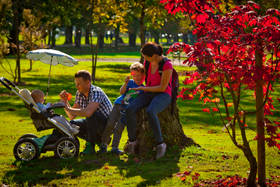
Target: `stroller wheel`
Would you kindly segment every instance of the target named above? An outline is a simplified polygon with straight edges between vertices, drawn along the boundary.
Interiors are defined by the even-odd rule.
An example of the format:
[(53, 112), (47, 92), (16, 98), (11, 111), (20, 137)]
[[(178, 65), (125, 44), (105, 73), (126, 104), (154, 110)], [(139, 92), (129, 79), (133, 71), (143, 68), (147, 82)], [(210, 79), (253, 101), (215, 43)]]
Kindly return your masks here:
[(34, 138), (38, 138), (36, 135), (32, 134), (25, 134), (21, 136), (18, 140), (18, 141), (22, 139), (28, 138), (32, 138), (30, 139)]
[(56, 157), (64, 159), (72, 158), (78, 156), (79, 152), (79, 146), (77, 140), (67, 137), (63, 137), (56, 143), (55, 150), (54, 152)]
[(35, 159), (39, 157), (40, 155), (39, 148), (35, 141), (29, 138), (24, 138), (26, 139), (21, 139), (15, 144), (13, 152), (16, 159), (22, 161), (30, 161)]

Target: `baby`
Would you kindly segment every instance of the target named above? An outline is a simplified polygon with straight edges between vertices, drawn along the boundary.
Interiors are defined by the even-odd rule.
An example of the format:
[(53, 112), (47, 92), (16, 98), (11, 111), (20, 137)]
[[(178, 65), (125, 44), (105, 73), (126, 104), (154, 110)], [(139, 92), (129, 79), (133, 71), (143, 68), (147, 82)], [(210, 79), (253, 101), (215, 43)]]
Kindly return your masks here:
[(131, 88), (135, 88), (141, 86), (143, 86), (144, 78), (144, 65), (138, 62), (134, 62), (130, 67), (130, 70), (132, 78), (131, 80), (129, 76), (125, 77), (124, 84), (123, 84), (120, 89), (120, 93), (122, 95), (118, 97), (114, 103), (114, 105), (109, 117), (107, 124), (107, 125), (102, 136), (101, 152), (106, 152), (107, 150), (107, 145), (110, 140), (110, 137), (113, 132), (114, 134), (112, 145), (112, 151), (110, 152), (117, 154), (122, 154), (122, 151), (118, 149), (119, 144), (121, 137), (126, 121), (124, 114), (128, 104), (132, 102), (135, 97), (139, 94), (143, 92), (144, 91), (139, 91), (131, 90)]
[[(44, 93), (40, 90), (33, 90), (31, 93), (31, 95), (33, 99), (37, 105), (40, 111), (44, 112), (45, 110), (46, 112), (48, 108), (52, 106), (52, 104), (50, 103), (45, 104), (47, 105), (42, 104), (44, 103)], [(69, 123), (69, 122), (65, 117), (61, 115), (58, 115), (51, 118), (53, 119), (64, 126), (62, 127), (65, 128), (72, 134), (75, 135), (79, 133), (79, 127), (73, 124)]]

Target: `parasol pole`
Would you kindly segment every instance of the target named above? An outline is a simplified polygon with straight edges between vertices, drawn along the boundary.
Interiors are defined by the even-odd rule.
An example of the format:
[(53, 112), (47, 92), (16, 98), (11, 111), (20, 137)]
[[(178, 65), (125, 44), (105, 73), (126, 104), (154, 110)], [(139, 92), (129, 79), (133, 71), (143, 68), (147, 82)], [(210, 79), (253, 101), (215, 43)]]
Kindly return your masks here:
[(49, 90), (50, 78), (51, 69), (52, 65), (53, 56), (51, 56), (50, 69), (49, 70), (48, 81), (48, 85), (46, 94), (45, 99), (47, 99), (48, 94)]

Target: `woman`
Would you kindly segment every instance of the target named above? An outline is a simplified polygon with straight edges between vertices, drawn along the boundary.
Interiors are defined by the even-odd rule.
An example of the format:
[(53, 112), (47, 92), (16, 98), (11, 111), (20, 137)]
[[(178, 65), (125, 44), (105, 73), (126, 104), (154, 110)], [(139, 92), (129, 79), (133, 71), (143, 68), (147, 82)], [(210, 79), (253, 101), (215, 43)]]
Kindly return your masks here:
[[(146, 73), (146, 86), (144, 87), (133, 88), (133, 90), (143, 90), (145, 93), (138, 95), (128, 107), (126, 111), (127, 123), (127, 127), (129, 139), (129, 142), (127, 146), (127, 153), (134, 153), (136, 144), (136, 128), (137, 124), (136, 117), (137, 111), (142, 108), (147, 107), (147, 112), (149, 124), (153, 131), (157, 144), (157, 150), (156, 159), (163, 157), (165, 154), (166, 149), (166, 145), (164, 142), (161, 131), (160, 124), (157, 114), (162, 111), (170, 104), (171, 100), (171, 79), (173, 68), (170, 60), (165, 60), (163, 56), (163, 51), (162, 47), (155, 43), (149, 42), (144, 45), (141, 50), (141, 53), (145, 60), (144, 65), (146, 68), (145, 63), (149, 63), (149, 67)], [(164, 63), (162, 73), (159, 73), (159, 64), (164, 60)]]

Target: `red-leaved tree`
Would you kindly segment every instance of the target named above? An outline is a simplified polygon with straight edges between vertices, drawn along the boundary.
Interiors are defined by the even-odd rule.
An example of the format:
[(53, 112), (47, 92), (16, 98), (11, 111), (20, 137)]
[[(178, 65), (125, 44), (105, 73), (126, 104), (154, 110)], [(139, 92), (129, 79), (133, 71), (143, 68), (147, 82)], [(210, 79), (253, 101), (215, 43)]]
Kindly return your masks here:
[[(246, 5), (237, 6), (229, 13), (222, 15), (215, 0), (162, 0), (169, 13), (175, 13), (180, 11), (186, 14), (191, 14), (191, 18), (195, 18), (196, 29), (192, 32), (198, 36), (198, 40), (194, 45), (190, 45), (182, 43), (176, 43), (171, 46), (167, 53), (183, 50), (186, 54), (187, 58), (184, 62), (190, 66), (198, 66), (198, 71), (190, 72), (186, 74), (186, 78), (183, 84), (192, 85), (187, 88), (183, 88), (180, 95), (184, 99), (192, 99), (194, 95), (200, 95), (199, 99), (205, 103), (210, 102), (216, 105), (211, 110), (218, 112), (225, 127), (232, 141), (238, 148), (242, 150), (250, 165), (250, 172), (247, 183), (248, 186), (256, 186), (256, 176), (258, 170), (258, 184), (265, 187), (265, 141), (271, 146), (277, 146), (280, 150), (280, 124), (279, 119), (275, 120), (269, 119), (269, 115), (273, 115), (273, 101), (272, 94), (274, 85), (280, 78), (279, 69), (280, 47), (280, 11), (276, 9), (268, 9), (265, 15), (260, 15), (260, 6), (250, 0)], [(251, 114), (256, 115), (256, 121), (258, 148), (257, 161), (254, 155), (249, 144), (246, 134), (246, 117)], [(242, 105), (242, 101), (246, 100), (245, 96), (252, 93), (255, 103), (255, 110), (250, 111), (246, 106)], [(241, 141), (238, 141), (236, 128), (240, 127)], [(209, 112), (210, 108), (205, 108), (203, 112)], [(233, 110), (229, 108), (232, 104)]]

